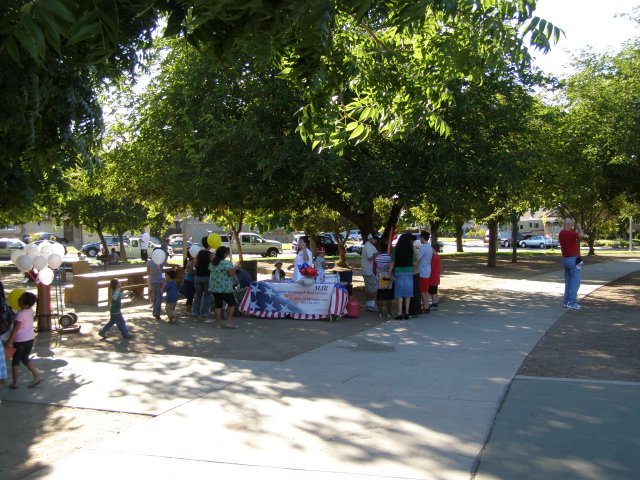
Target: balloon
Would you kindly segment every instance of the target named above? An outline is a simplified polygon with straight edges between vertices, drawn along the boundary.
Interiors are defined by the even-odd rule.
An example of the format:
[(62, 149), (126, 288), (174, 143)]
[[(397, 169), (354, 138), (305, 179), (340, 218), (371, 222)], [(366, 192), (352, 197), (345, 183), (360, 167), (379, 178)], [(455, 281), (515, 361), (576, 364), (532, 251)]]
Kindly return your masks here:
[(20, 256), (25, 254), (24, 251), (24, 249), (17, 249), (13, 251), (11, 255), (11, 259), (12, 263), (17, 264), (17, 258)]
[(33, 258), (27, 255), (22, 255), (17, 258), (17, 260), (16, 265), (19, 270), (23, 272), (25, 272), (30, 271), (33, 267)]
[(189, 252), (192, 257), (196, 257), (199, 251), (203, 248), (199, 245), (194, 244), (189, 248)]
[(62, 257), (65, 253), (65, 247), (61, 244), (57, 242), (56, 242), (52, 244), (52, 253), (58, 254), (58, 255)]
[(53, 249), (52, 245), (54, 244), (45, 241), (40, 244), (39, 247), (40, 254), (44, 256), (46, 258), (48, 258), (48, 255), (52, 253)]
[(43, 285), (49, 285), (53, 282), (54, 276), (54, 272), (48, 267), (46, 267), (39, 271), (38, 278)]
[(46, 259), (43, 255), (39, 255), (34, 258), (33, 259), (33, 267), (39, 271), (43, 269), (47, 266), (47, 257)]
[(26, 292), (26, 290), (22, 288), (17, 288), (12, 290), (9, 294), (7, 298), (7, 302), (11, 308), (15, 311), (19, 311), (20, 307), (18, 303), (19, 298)]
[(166, 258), (166, 253), (161, 249), (157, 249), (152, 252), (151, 259), (155, 264), (161, 265), (163, 264)]
[(307, 277), (302, 277), (296, 282), (299, 284), (303, 286), (308, 286), (315, 285), (316, 281), (314, 279)]
[(62, 263), (62, 256), (57, 253), (53, 253), (49, 256), (48, 261), (48, 266), (52, 269), (54, 270), (60, 267)]
[(222, 240), (219, 234), (215, 233), (210, 233), (207, 238), (207, 242), (210, 248), (215, 250), (216, 249), (221, 245), (222, 241)]
[(31, 243), (26, 246), (25, 251), (26, 255), (32, 258), (35, 257), (40, 254), (40, 250), (38, 246), (33, 243)]

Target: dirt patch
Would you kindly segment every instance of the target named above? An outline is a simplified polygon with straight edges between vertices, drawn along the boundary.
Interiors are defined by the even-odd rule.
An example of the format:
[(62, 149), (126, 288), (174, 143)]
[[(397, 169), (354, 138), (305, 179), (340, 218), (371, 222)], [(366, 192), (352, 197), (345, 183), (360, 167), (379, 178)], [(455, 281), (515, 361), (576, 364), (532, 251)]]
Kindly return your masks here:
[(550, 328), (528, 356), (518, 374), (532, 376), (627, 381), (640, 382), (640, 305), (637, 300), (640, 296), (640, 272), (636, 272), (596, 290), (582, 301), (584, 309), (578, 312), (568, 311)]

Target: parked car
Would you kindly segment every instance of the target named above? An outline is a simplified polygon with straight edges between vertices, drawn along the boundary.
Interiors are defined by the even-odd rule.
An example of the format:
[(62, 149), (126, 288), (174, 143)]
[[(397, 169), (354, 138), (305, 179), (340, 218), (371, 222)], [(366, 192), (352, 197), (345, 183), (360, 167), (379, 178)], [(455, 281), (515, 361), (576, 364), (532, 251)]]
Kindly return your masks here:
[(26, 247), (25, 243), (18, 239), (14, 238), (0, 238), (0, 257), (11, 257), (12, 253), (16, 250), (22, 250)]
[[(140, 237), (130, 237), (128, 242), (125, 243), (125, 249), (127, 254), (127, 258), (141, 258)], [(156, 248), (160, 248), (161, 244), (150, 239), (149, 243), (148, 252), (149, 256), (151, 256), (151, 252)], [(171, 245), (167, 245), (166, 251), (168, 256), (171, 257), (174, 255), (174, 251)]]
[(323, 246), (325, 250), (325, 254), (329, 256), (334, 256), (339, 254), (339, 248), (332, 235), (324, 233), (316, 235), (316, 246)]
[[(99, 241), (85, 244), (81, 246), (81, 252), (90, 257), (96, 257), (100, 254), (102, 246), (101, 242)], [(118, 237), (113, 235), (105, 235), (104, 238), (106, 242), (107, 246), (109, 250), (113, 247), (115, 247), (117, 252), (120, 253), (120, 242)]]
[(49, 232), (32, 232), (34, 233), (23, 235), (23, 243), (29, 243), (36, 240), (48, 240), (56, 242), (63, 243), (65, 239), (59, 238), (53, 233)]
[(181, 236), (179, 239), (170, 240), (169, 245), (172, 249), (174, 253), (181, 254), (182, 254), (183, 250), (183, 246), (186, 242), (187, 251), (193, 244), (193, 243), (189, 241), (185, 242), (184, 243)]
[[(253, 232), (241, 232), (238, 234), (243, 254), (258, 254), (264, 257), (277, 257), (277, 255), (282, 253), (282, 243), (277, 241), (265, 239)], [(222, 245), (232, 248), (233, 245), (233, 252), (237, 251), (235, 244), (228, 234), (221, 234), (222, 241)]]
[(36, 240), (34, 243), (34, 244), (39, 246), (43, 243), (52, 243), (50, 244), (56, 243), (60, 243), (64, 248), (64, 252), (65, 256), (67, 253), (67, 249), (66, 245), (62, 244), (62, 243), (57, 241), (49, 240), (41, 239), (43, 240)]
[[(512, 239), (512, 235), (511, 232), (499, 232), (498, 234), (498, 238), (499, 246), (501, 247), (505, 247), (507, 248), (511, 246)], [(518, 243), (524, 240), (524, 236), (519, 232), (517, 234), (517, 243)]]
[(550, 248), (553, 246), (553, 242), (550, 237), (546, 237), (542, 235), (536, 235), (526, 239), (524, 239), (519, 242), (520, 247), (524, 248), (527, 247)]

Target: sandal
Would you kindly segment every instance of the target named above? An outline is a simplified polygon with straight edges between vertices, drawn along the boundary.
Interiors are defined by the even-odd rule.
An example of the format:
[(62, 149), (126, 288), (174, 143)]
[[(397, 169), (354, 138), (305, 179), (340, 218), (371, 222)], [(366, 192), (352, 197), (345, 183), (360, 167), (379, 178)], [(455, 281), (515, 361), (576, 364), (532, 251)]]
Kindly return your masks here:
[(38, 379), (33, 381), (28, 387), (28, 388), (32, 388), (40, 384), (42, 380), (43, 379), (39, 378)]

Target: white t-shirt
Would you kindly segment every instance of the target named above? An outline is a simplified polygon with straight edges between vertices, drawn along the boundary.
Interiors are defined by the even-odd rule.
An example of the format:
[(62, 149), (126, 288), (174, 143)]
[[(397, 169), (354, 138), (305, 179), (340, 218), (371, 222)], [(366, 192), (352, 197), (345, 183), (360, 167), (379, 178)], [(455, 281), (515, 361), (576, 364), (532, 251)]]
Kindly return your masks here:
[(369, 241), (367, 241), (364, 246), (362, 251), (361, 264), (361, 270), (363, 276), (374, 276), (373, 267), (373, 263), (375, 256), (378, 252), (377, 247)]
[(306, 252), (309, 259), (305, 260), (304, 257), (304, 252), (306, 251), (301, 250), (298, 253), (294, 262), (294, 267), (293, 280), (294, 282), (304, 277), (300, 272), (298, 266), (306, 263), (311, 266), (313, 265), (313, 258), (311, 250), (307, 247)]
[(144, 250), (144, 249), (148, 249), (149, 246), (150, 236), (148, 232), (143, 232), (140, 238), (140, 248)]
[(418, 257), (419, 273), (420, 277), (425, 278), (429, 278), (431, 275), (431, 259), (433, 255), (433, 249), (429, 243), (425, 243), (420, 245), (418, 252)]

